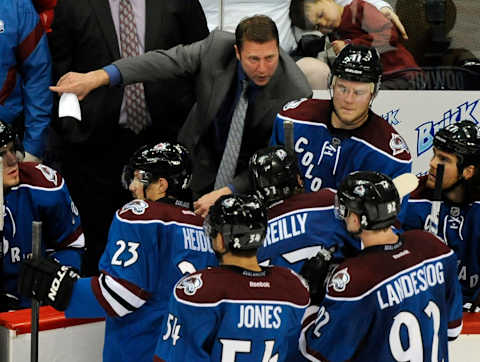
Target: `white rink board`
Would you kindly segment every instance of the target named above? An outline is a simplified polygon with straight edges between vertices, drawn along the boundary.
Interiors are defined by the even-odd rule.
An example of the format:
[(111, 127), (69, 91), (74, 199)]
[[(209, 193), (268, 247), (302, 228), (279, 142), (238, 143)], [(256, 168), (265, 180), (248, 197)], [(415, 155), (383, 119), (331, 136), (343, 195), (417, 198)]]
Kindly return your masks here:
[[(373, 103), (372, 109), (376, 113), (383, 116), (402, 136), (408, 144), (413, 160), (412, 172), (419, 174), (427, 172), (429, 161), (432, 155), (432, 145), (434, 132), (448, 125), (463, 120), (470, 120), (476, 123), (480, 123), (480, 91), (380, 91)], [(328, 90), (314, 90), (314, 98), (325, 99), (330, 99)]]
[[(98, 362), (102, 361), (102, 355), (104, 338), (105, 320), (95, 322), (61, 328), (52, 329), (39, 332), (38, 362)], [(0, 329), (0, 362), (26, 362), (30, 361), (30, 354), (31, 334), (28, 333), (16, 335), (15, 331), (6, 328), (2, 326)]]

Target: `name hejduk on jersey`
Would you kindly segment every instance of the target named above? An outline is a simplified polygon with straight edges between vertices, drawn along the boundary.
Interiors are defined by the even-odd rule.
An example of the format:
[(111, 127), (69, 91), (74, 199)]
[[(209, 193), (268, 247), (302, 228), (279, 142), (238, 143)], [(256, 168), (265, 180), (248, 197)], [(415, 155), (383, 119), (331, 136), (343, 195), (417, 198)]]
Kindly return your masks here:
[(440, 261), (435, 263), (425, 265), (397, 278), (392, 282), (385, 284), (381, 289), (377, 291), (377, 298), (380, 309), (385, 309), (402, 303), (404, 299), (414, 296), (426, 291), (430, 288), (444, 283), (445, 282), (443, 270), (443, 265)]
[(302, 213), (283, 217), (274, 221), (269, 222), (267, 231), (267, 235), (264, 241), (264, 247), (271, 245), (285, 239), (291, 238), (306, 233), (306, 225), (308, 214), (306, 213)]
[(210, 242), (203, 230), (190, 228), (182, 228), (184, 239), (184, 248), (196, 251), (209, 252), (214, 253), (211, 247)]
[(246, 304), (248, 305), (240, 304), (239, 322), (237, 324), (237, 328), (255, 328), (272, 329), (276, 329), (280, 328), (281, 324), (281, 319), (280, 314), (282, 313), (282, 309), (280, 306), (264, 305), (256, 305)]

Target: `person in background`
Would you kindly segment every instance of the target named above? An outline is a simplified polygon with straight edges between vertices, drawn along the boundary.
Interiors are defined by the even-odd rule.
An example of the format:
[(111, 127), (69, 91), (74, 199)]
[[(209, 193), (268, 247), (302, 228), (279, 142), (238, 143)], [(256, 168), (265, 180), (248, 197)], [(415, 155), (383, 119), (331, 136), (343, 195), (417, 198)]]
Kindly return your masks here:
[[(143, 145), (157, 142), (158, 137), (173, 142), (193, 103), (190, 90), (193, 85), (189, 80), (179, 79), (159, 83), (146, 78), (144, 83), (125, 87), (104, 87), (95, 91), (80, 102), (82, 122), (68, 117), (54, 117), (50, 131), (49, 146), (50, 162), (61, 170), (69, 182), (69, 187), (82, 215), (87, 245), (86, 260), (86, 274), (94, 275), (98, 274), (98, 262), (104, 250), (109, 226), (114, 212), (129, 200), (129, 195), (122, 187), (120, 180), (123, 166), (134, 151)], [(98, 0), (92, 1), (58, 0), (49, 40), (53, 63), (53, 78), (56, 83), (66, 72), (88, 72), (104, 66), (116, 60), (144, 53), (154, 49), (167, 49), (179, 44), (189, 44), (204, 38), (209, 34), (204, 14), (197, 0), (170, 1), (166, 0)]]
[(0, 52), (1, 56), (0, 69), (0, 120), (14, 126), (18, 131), (23, 143), (25, 161), (34, 161), (39, 162), (43, 159), (47, 140), (47, 130), (50, 122), (53, 98), (51, 93), (47, 92), (48, 87), (51, 83), (51, 58), (44, 28), (35, 9), (32, 4), (31, 0), (5, 0), (0, 2)]
[(266, 235), (267, 221), (266, 210), (256, 197), (232, 194), (220, 197), (211, 208), (205, 222), (205, 229), (211, 240), (213, 248), (219, 259), (220, 267), (205, 269), (185, 277), (176, 284), (170, 299), (168, 313), (165, 317), (155, 353), (154, 362), (168, 361), (252, 361), (297, 361), (300, 356), (297, 348), (302, 316), (309, 303), (309, 293), (306, 284), (297, 274), (286, 268), (276, 266), (262, 267), (258, 264), (256, 254)]
[(439, 164), (444, 164), (444, 169), (440, 207), (438, 218), (437, 236), (441, 239), (456, 252), (459, 261), (458, 268), (458, 278), (462, 287), (465, 309), (477, 312), (480, 305), (480, 223), (480, 132), (478, 126), (472, 121), (464, 120), (459, 122), (451, 124), (440, 130), (435, 134), (433, 144), (433, 156), (430, 162), (430, 169), (427, 175), (420, 177), (419, 187), (411, 194), (408, 203), (406, 217), (402, 225), (404, 229), (430, 229), (432, 205), (434, 201), (433, 194)]
[(17, 291), (17, 285), (22, 261), (30, 257), (32, 252), (32, 221), (42, 221), (41, 255), (54, 257), (64, 263), (81, 271), (85, 242), (78, 211), (71, 198), (65, 181), (59, 173), (43, 164), (32, 162), (19, 162), (17, 158), (18, 145), (17, 136), (11, 127), (7, 123), (0, 120), (0, 154), (3, 164), (3, 200), (4, 213), (0, 214), (4, 221), (0, 242), (0, 311), (29, 308), (31, 301), (26, 298), (22, 298)]
[[(84, 317), (106, 317), (105, 337), (102, 361), (109, 362), (135, 361), (140, 362), (150, 362), (153, 358), (156, 342), (166, 316), (168, 302), (174, 286), (181, 276), (209, 266), (217, 266), (217, 261), (209, 241), (202, 228), (203, 219), (184, 207), (184, 202), (177, 197), (189, 188), (191, 176), (191, 161), (187, 150), (179, 144), (166, 142), (142, 147), (134, 153), (125, 169), (123, 178), (130, 190), (137, 198), (118, 210), (112, 223), (106, 248), (99, 265), (100, 276), (80, 278), (69, 269), (54, 260), (42, 258), (30, 260), (24, 263), (20, 280), (20, 289), (24, 295), (32, 295), (59, 310), (64, 310), (67, 318)], [(49, 293), (53, 282), (58, 287), (56, 295)], [(66, 276), (59, 282), (55, 277), (62, 270)]]
[(382, 89), (409, 89), (412, 85), (412, 80), (415, 74), (420, 70), (412, 55), (401, 42), (401, 35), (393, 23), (372, 5), (362, 0), (354, 0), (349, 5), (343, 6), (338, 4), (333, 0), (304, 0), (298, 2), (298, 6), (304, 9), (306, 17), (320, 31), (328, 36), (335, 54), (339, 54), (342, 49), (348, 44), (362, 45), (375, 47), (380, 54), (383, 70)]
[(435, 236), (423, 230), (412, 230), (397, 234), (391, 229), (400, 209), (400, 198), (415, 188), (417, 183), (396, 186), (389, 177), (378, 172), (358, 171), (350, 174), (343, 180), (337, 192), (335, 208), (338, 216), (344, 220), (346, 230), (361, 239), (365, 248), (357, 256), (347, 259), (335, 268), (327, 279), (323, 291), (326, 295), (319, 306), (311, 306), (305, 315), (300, 343), (301, 352), (310, 361), (416, 361), (448, 361), (448, 341), (458, 337), (462, 328), (462, 298), (460, 285), (456, 276), (457, 260), (454, 252)]
[(236, 192), (243, 193), (249, 190), (248, 169), (248, 159), (257, 149), (267, 146), (276, 113), (288, 100), (312, 96), (312, 91), (304, 75), (290, 57), (279, 48), (278, 30), (274, 22), (266, 16), (256, 15), (245, 19), (237, 26), (235, 35), (221, 31), (214, 31), (204, 40), (188, 45), (182, 45), (166, 50), (158, 50), (136, 57), (119, 60), (104, 68), (83, 74), (67, 73), (51, 90), (59, 93), (74, 92), (81, 100), (91, 91), (99, 87), (95, 92), (104, 90), (107, 85), (129, 84), (141, 81), (156, 81), (167, 84), (175, 80), (190, 79), (195, 102), (177, 139), (192, 152), (193, 162), (192, 191), (196, 200), (194, 207), (196, 213), (205, 216), (209, 208), (219, 196)]

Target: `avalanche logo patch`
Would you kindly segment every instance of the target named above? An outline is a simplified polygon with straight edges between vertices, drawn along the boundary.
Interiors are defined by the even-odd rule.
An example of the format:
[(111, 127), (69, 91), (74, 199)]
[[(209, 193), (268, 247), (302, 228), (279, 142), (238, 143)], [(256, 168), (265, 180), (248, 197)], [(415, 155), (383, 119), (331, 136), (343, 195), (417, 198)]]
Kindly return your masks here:
[(149, 207), (148, 203), (143, 200), (134, 200), (128, 203), (129, 204), (124, 205), (120, 212), (120, 214), (127, 212), (129, 210), (131, 210), (133, 214), (137, 215), (141, 215), (145, 213), (145, 210)]
[(178, 283), (177, 288), (178, 289), (183, 289), (185, 294), (189, 296), (191, 296), (195, 294), (197, 290), (201, 288), (203, 286), (203, 282), (201, 278), (201, 274), (196, 274), (194, 275), (188, 276), (186, 277)]
[(285, 111), (290, 110), (288, 109), (293, 109), (297, 108), (300, 104), (307, 100), (309, 98), (302, 98), (300, 99), (291, 101), (285, 104), (282, 110)]
[(335, 273), (329, 282), (328, 287), (333, 287), (333, 289), (337, 292), (343, 292), (346, 288), (347, 285), (350, 281), (350, 276), (348, 272), (348, 268), (343, 268)]
[(49, 167), (42, 164), (39, 164), (34, 167), (39, 170), (48, 181), (53, 183), (56, 186), (58, 186), (58, 181), (57, 172)]
[(392, 137), (389, 143), (390, 148), (392, 149), (393, 153), (394, 156), (401, 153), (405, 151), (405, 152), (409, 153), (408, 147), (406, 143), (402, 137), (400, 135), (396, 134), (392, 134)]

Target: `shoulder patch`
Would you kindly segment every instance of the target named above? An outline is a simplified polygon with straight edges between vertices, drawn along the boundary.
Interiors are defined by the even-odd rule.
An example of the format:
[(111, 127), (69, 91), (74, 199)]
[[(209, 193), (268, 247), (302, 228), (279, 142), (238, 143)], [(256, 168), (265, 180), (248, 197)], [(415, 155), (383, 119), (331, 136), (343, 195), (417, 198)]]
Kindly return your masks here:
[(189, 296), (190, 296), (194, 295), (197, 291), (199, 289), (203, 286), (203, 282), (201, 277), (201, 273), (197, 274), (191, 275), (185, 277), (179, 281), (176, 287), (176, 289), (183, 289), (184, 293)]
[(290, 101), (283, 106), (282, 110), (285, 111), (289, 110), (290, 109), (294, 109), (298, 107), (301, 104), (307, 100), (309, 99), (307, 98), (302, 98), (296, 100)]
[(348, 272), (348, 267), (345, 267), (335, 272), (329, 281), (328, 285), (329, 289), (331, 286), (335, 292), (341, 292), (345, 291), (347, 285), (350, 281), (350, 276)]
[(51, 182), (56, 186), (58, 186), (58, 180), (57, 171), (56, 171), (49, 167), (43, 164), (38, 164), (34, 167), (37, 169), (41, 172), (47, 181)]
[(119, 213), (120, 214), (122, 214), (130, 210), (133, 214), (137, 215), (141, 215), (145, 213), (146, 210), (149, 206), (147, 202), (143, 200), (138, 200), (138, 199), (130, 202), (123, 206)]
[(399, 134), (393, 133), (392, 132), (391, 137), (389, 144), (394, 156), (403, 152), (407, 152), (408, 154), (410, 153), (407, 145), (405, 141)]

